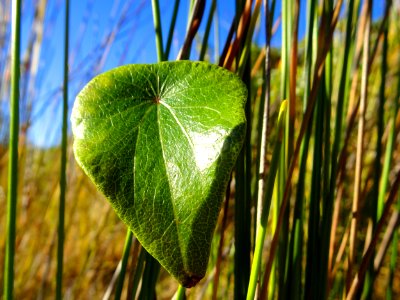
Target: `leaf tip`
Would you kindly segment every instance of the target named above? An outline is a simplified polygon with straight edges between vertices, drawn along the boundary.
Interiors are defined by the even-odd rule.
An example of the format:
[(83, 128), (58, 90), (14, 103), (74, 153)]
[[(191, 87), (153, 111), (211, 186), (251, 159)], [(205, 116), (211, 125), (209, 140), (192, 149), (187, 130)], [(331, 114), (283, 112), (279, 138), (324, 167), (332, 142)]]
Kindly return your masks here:
[(193, 275), (189, 275), (185, 277), (181, 283), (185, 288), (191, 288), (195, 286), (204, 276)]

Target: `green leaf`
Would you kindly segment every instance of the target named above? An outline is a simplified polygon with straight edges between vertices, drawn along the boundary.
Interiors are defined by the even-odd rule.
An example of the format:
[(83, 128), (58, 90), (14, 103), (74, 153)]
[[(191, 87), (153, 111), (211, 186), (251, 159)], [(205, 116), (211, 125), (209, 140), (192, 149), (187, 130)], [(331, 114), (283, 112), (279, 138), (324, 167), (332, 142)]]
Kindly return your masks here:
[(247, 90), (239, 78), (225, 69), (203, 62), (178, 61), (147, 65), (126, 65), (101, 74), (90, 81), (77, 97), (72, 112), (72, 125), (75, 157), (82, 168), (108, 200), (120, 218), (133, 232), (146, 250), (185, 287), (192, 287), (205, 275), (212, 237), (229, 175), (242, 145), (245, 132), (245, 122), (244, 107), (247, 96)]

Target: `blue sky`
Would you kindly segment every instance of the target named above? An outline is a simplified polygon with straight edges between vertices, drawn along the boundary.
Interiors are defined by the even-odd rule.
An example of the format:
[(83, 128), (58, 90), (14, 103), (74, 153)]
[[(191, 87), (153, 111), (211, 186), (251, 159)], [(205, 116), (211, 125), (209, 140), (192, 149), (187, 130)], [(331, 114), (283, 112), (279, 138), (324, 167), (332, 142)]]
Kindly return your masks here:
[[(90, 80), (94, 75), (122, 64), (133, 63), (152, 63), (157, 62), (151, 5), (151, 0), (113, 1), (71, 0), (70, 21), (70, 75), (69, 102), (71, 107), (76, 95), (86, 82)], [(61, 122), (61, 92), (62, 78), (64, 9), (62, 0), (49, 0), (47, 7), (45, 18), (44, 40), (42, 46), (38, 77), (36, 86), (38, 91), (32, 99), (33, 108), (32, 113), (33, 122), (29, 135), (30, 142), (38, 146), (49, 146), (56, 145), (60, 142)], [(221, 52), (235, 9), (233, 0), (218, 1), (217, 7), (219, 15), (219, 43)], [(185, 33), (188, 11), (188, 1), (182, 0), (180, 8), (169, 60), (175, 59), (181, 46)], [(33, 6), (34, 1), (24, 1), (22, 16), (22, 55), (26, 47), (31, 30), (34, 11)], [(172, 12), (173, 1), (160, 0), (164, 41), (166, 39)], [(304, 37), (306, 10), (306, 1), (301, 1), (299, 27), (299, 34), (300, 38)], [(382, 15), (384, 1), (374, 1), (373, 14), (374, 20)], [(114, 42), (109, 49), (104, 47), (104, 42), (113, 30), (117, 28)], [(255, 40), (259, 45), (264, 45), (264, 33), (262, 25), (255, 35)], [(204, 32), (205, 24), (211, 1), (208, 0), (202, 25), (199, 30), (200, 34)], [(272, 40), (273, 45), (279, 47), (281, 38), (280, 26)], [(209, 42), (211, 49), (215, 47), (214, 38), (214, 30), (212, 26)], [(198, 60), (198, 51), (193, 46), (191, 60)], [(275, 20), (280, 13), (281, 7), (281, 1), (277, 1)], [(118, 27), (118, 22), (125, 13), (124, 22)], [(260, 24), (265, 24), (263, 18)]]

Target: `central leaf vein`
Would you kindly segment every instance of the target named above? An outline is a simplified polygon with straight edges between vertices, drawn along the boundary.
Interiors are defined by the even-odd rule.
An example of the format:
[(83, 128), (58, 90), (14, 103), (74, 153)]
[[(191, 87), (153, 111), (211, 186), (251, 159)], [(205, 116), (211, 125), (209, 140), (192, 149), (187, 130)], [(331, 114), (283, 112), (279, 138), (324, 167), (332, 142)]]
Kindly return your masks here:
[(163, 101), (160, 101), (160, 105), (161, 103), (170, 113), (174, 119), (177, 124), (180, 128), (187, 139), (193, 151), (195, 150), (194, 148), (194, 144), (191, 139), (188, 133), (175, 114), (173, 110), (168, 104)]
[[(162, 156), (164, 164), (167, 180), (169, 186), (170, 194), (172, 194), (172, 187), (169, 176), (168, 171), (167, 163), (165, 155), (165, 148), (161, 131), (160, 114), (160, 110), (158, 106), (157, 107), (157, 123), (159, 128), (158, 133), (159, 131), (159, 136), (161, 148)], [(182, 254), (183, 247), (183, 243), (181, 240), (181, 236), (179, 232), (179, 228), (178, 223), (179, 221), (178, 216), (176, 210), (175, 204), (171, 196), (171, 202), (175, 225), (176, 225), (177, 237), (181, 255), (183, 262), (184, 267), (186, 268), (187, 264)]]

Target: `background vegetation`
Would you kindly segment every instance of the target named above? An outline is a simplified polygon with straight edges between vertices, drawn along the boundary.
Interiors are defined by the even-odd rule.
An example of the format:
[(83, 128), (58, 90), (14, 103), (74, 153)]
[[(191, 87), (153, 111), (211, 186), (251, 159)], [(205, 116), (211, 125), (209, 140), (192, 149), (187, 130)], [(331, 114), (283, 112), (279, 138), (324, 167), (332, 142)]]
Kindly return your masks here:
[[(94, 32), (89, 30), (98, 23), (93, 12), (94, 1), (89, 1), (77, 26), (74, 11), (66, 18), (68, 1), (22, 1), (22, 43), (13, 35), (11, 5), (20, 1), (1, 0), (0, 5), (0, 250), (0, 281), (5, 283), (0, 289), (5, 298), (26, 299), (64, 298), (68, 299), (149, 298), (169, 299), (177, 292), (177, 283), (148, 256), (75, 163), (66, 124), (68, 110), (80, 88), (93, 76), (106, 69), (125, 63), (140, 63), (140, 49), (154, 53), (154, 61), (179, 59), (209, 60), (241, 75), (249, 90), (247, 139), (234, 171), (216, 230), (207, 275), (196, 287), (186, 291), (179, 288), (177, 298), (184, 293), (190, 299), (251, 299), (254, 295), (261, 298), (294, 299), (354, 298), (395, 299), (400, 297), (399, 241), (400, 127), (400, 1), (342, 0), (309, 1), (273, 0), (201, 1), (117, 1), (109, 15), (96, 18), (109, 18), (107, 25)], [(76, 40), (68, 47), (68, 31), (52, 32), (57, 27), (78, 31)], [(149, 37), (139, 31), (154, 26), (155, 44), (146, 43)], [(286, 99), (287, 110), (277, 120), (281, 104)], [(371, 17), (380, 6), (383, 12), (378, 18)], [(305, 21), (304, 36), (299, 33)]]

